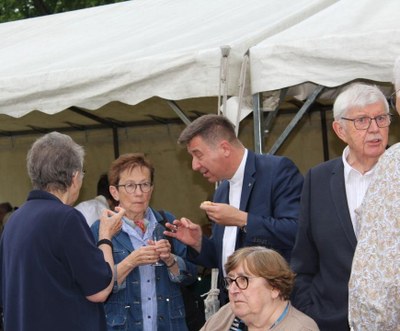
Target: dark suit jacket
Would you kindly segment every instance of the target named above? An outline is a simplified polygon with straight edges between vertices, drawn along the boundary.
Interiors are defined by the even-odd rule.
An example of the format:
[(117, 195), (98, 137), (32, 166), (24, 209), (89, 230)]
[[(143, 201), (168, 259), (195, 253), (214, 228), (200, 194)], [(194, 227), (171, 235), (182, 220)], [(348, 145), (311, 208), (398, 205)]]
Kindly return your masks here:
[(351, 220), (347, 202), (344, 178), (344, 167), (341, 157), (315, 166), (306, 174), (301, 201), (301, 210), (298, 233), (295, 246), (292, 253), (291, 266), (297, 275), (295, 289), (292, 302), (294, 306), (307, 314), (315, 320), (322, 331), (345, 331), (349, 330), (347, 318), (348, 314), (348, 284), (354, 252), (357, 243)]
[[(238, 231), (238, 236), (236, 244), (236, 248), (259, 245), (274, 249), (280, 253), (289, 261), (296, 236), (300, 197), (303, 181), (303, 177), (293, 162), (285, 157), (266, 155), (261, 155), (248, 151), (248, 155), (245, 169), (240, 206), (240, 210), (248, 212), (248, 220), (246, 232)], [(195, 257), (196, 262), (208, 268), (219, 268), (219, 274), (222, 275), (222, 249), (224, 226), (213, 223), (212, 234), (210, 238), (203, 237), (201, 254), (197, 255), (193, 250), (190, 251), (192, 258)], [(225, 180), (220, 185), (214, 195), (214, 202), (229, 203), (229, 182)]]

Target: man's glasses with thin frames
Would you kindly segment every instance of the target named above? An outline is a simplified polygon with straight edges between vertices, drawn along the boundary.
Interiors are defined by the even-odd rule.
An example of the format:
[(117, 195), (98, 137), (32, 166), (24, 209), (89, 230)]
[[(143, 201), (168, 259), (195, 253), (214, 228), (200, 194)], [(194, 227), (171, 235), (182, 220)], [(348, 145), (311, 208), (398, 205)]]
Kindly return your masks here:
[(366, 130), (370, 127), (372, 120), (374, 120), (379, 128), (384, 128), (389, 126), (391, 122), (391, 114), (387, 114), (379, 115), (375, 117), (368, 117), (366, 116), (352, 119), (352, 118), (341, 117), (342, 120), (351, 121), (352, 121), (354, 125), (357, 130)]

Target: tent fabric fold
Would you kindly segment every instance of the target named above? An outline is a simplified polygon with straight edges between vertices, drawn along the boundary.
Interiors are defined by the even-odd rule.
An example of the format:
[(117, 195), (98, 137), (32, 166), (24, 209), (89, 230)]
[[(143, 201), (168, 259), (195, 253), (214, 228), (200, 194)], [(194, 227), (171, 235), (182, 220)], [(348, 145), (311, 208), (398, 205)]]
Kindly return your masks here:
[(19, 118), (35, 109), (52, 115), (71, 106), (96, 109), (112, 101), (117, 101), (134, 105), (155, 96), (173, 100), (201, 97), (218, 96), (221, 46), (230, 45), (228, 95), (237, 95), (241, 63), (244, 55), (249, 49), (265, 39), (295, 25), (339, 0), (251, 0), (247, 1), (237, 0), (135, 0), (59, 14), (0, 24), (0, 92), (0, 113)]
[(358, 79), (363, 79), (378, 82), (391, 82), (394, 62), (396, 57), (400, 55), (400, 28), (397, 15), (400, 11), (400, 1), (390, 0), (378, 5), (375, 0), (341, 0), (297, 24), (259, 43), (250, 49), (250, 64), (252, 93), (274, 90), (298, 85), (309, 82), (328, 87), (336, 87)]

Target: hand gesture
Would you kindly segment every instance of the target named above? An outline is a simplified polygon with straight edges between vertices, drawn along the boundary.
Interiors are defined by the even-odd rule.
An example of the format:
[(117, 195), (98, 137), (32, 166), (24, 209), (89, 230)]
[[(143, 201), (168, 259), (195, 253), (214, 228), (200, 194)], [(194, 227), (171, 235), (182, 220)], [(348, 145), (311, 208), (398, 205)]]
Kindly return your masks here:
[(130, 253), (130, 255), (126, 258), (128, 263), (133, 267), (139, 266), (142, 265), (152, 264), (156, 263), (159, 259), (160, 256), (157, 250), (155, 245), (146, 245), (148, 246), (143, 246), (138, 249), (137, 249)]
[(124, 209), (120, 207), (116, 207), (115, 212), (111, 210), (107, 209), (104, 210), (100, 218), (99, 233), (99, 239), (111, 239), (117, 232), (121, 230), (122, 224), (122, 218), (125, 213)]
[(170, 259), (171, 251), (171, 246), (168, 240), (166, 239), (162, 239), (157, 241), (151, 240), (148, 241), (149, 245), (154, 245), (155, 248), (157, 253), (159, 254), (159, 258), (165, 262), (166, 261)]
[(210, 202), (206, 204), (202, 203), (199, 207), (206, 212), (208, 217), (216, 223), (227, 226), (238, 226), (240, 227), (246, 224), (247, 220), (247, 213), (240, 210), (228, 204), (224, 203), (218, 203)]
[(197, 224), (194, 223), (188, 219), (183, 217), (179, 220), (174, 220), (172, 224), (167, 222), (165, 225), (168, 230), (163, 233), (166, 235), (175, 238), (179, 240), (185, 244), (190, 246), (196, 250), (196, 251), (200, 252), (201, 248), (202, 232), (201, 227)]

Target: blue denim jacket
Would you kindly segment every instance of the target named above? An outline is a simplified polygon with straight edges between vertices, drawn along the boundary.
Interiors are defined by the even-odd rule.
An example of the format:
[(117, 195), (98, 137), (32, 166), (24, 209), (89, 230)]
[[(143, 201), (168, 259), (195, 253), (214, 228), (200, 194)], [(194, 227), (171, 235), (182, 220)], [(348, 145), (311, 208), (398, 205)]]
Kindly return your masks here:
[[(140, 279), (139, 271), (136, 267), (126, 278), (124, 282), (119, 285), (115, 282), (113, 292), (104, 304), (106, 315), (108, 330), (120, 330), (139, 331), (143, 330), (142, 310), (141, 306)], [(171, 282), (166, 266), (155, 268), (157, 301), (157, 331), (187, 331), (185, 316), (184, 304), (180, 288), (180, 283)], [(129, 255), (134, 249), (127, 233), (121, 231), (112, 238), (114, 263), (117, 264)], [(182, 284), (191, 284), (195, 279), (197, 271), (196, 266), (186, 260), (186, 246), (178, 241), (174, 239), (174, 254), (182, 258), (185, 262), (187, 270), (181, 271), (180, 279)], [(95, 237), (96, 241), (98, 240), (99, 220), (92, 225), (92, 231)], [(168, 222), (172, 222), (175, 218), (172, 214), (165, 212)], [(158, 212), (153, 210), (153, 212), (158, 222), (162, 221), (162, 217)], [(182, 263), (177, 262), (181, 268)]]

